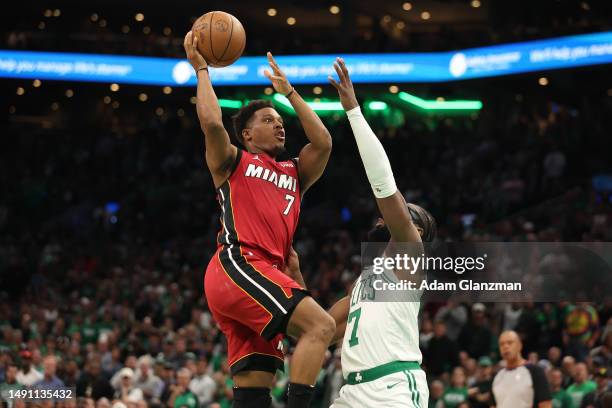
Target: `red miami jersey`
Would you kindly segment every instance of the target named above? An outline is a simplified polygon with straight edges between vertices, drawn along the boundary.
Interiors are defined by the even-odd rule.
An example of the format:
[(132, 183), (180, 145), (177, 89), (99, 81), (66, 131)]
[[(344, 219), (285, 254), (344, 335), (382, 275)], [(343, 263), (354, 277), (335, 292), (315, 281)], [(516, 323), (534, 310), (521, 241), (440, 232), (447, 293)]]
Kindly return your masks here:
[(218, 190), (218, 199), (222, 210), (221, 219), (221, 229), (218, 235), (218, 247), (225, 246), (239, 247), (242, 255), (256, 255), (276, 265), (280, 268), (284, 267), (298, 222), (300, 209), (300, 188), (297, 164), (295, 159), (279, 162), (264, 153), (253, 154), (239, 148), (233, 170), (227, 181)]

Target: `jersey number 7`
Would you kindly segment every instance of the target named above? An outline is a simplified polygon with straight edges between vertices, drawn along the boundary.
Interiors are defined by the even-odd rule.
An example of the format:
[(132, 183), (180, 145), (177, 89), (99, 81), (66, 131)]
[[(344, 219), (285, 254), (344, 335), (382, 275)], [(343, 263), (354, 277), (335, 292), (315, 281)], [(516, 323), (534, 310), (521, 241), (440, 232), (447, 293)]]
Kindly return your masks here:
[(288, 202), (287, 206), (283, 213), (284, 215), (288, 215), (289, 212), (295, 200), (295, 198), (293, 195), (287, 194), (286, 194), (285, 198)]
[(359, 340), (357, 336), (357, 334), (358, 326), (361, 314), (361, 308), (358, 308), (350, 313), (348, 319), (348, 323), (350, 324), (354, 319), (355, 321), (351, 332), (351, 336), (349, 340), (349, 346), (351, 347), (355, 346), (359, 344)]

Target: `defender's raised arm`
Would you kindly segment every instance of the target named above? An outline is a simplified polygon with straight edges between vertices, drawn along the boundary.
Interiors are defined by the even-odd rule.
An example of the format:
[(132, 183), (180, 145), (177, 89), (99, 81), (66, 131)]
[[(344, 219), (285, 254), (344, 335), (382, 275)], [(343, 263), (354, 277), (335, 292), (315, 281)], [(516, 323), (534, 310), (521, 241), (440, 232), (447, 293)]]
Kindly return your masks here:
[(334, 67), (339, 78), (340, 82), (335, 81), (332, 77), (328, 78), (330, 82), (338, 91), (342, 105), (346, 111), (368, 179), (370, 183), (379, 208), (394, 241), (399, 242), (421, 242), (421, 237), (416, 227), (413, 223), (408, 207), (403, 197), (397, 188), (389, 160), (382, 145), (372, 130), (361, 112), (348, 71), (343, 59), (337, 58)]

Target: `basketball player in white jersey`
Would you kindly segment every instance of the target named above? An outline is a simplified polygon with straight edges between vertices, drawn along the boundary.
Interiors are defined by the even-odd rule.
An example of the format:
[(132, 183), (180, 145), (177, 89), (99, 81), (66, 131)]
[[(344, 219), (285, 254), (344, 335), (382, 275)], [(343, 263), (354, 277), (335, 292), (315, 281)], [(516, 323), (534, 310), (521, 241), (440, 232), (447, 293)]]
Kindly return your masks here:
[[(395, 270), (385, 270), (380, 274), (373, 273), (372, 268), (366, 268), (354, 285), (350, 295), (339, 301), (329, 312), (337, 321), (337, 340), (343, 337), (341, 358), (343, 373), (346, 383), (331, 408), (363, 408), (394, 407), (427, 408), (429, 394), (425, 374), (420, 367), (422, 357), (419, 347), (418, 318), (421, 292), (415, 290), (399, 295), (387, 291), (373, 290), (375, 280), (395, 282), (406, 277), (406, 273)], [(382, 145), (361, 113), (347, 69), (343, 60), (338, 58), (334, 66), (339, 78), (339, 83), (329, 76), (329, 81), (338, 91), (342, 105), (346, 112), (370, 183), (382, 216), (369, 236), (369, 242), (393, 242), (385, 250), (385, 256), (389, 256), (391, 246), (399, 247), (401, 243), (412, 243), (412, 249), (399, 249), (412, 254), (422, 253), (422, 241), (432, 241), (435, 236), (436, 226), (434, 218), (424, 209), (413, 204), (407, 204), (396, 186), (389, 161)], [(416, 276), (422, 278), (423, 271), (419, 271)]]

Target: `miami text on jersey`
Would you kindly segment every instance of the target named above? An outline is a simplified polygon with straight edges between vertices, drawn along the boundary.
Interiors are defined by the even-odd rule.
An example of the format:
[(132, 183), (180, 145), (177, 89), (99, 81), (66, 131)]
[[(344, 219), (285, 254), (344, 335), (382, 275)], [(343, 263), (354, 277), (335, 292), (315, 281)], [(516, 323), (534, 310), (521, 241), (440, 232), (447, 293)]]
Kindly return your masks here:
[(276, 172), (264, 167), (249, 163), (245, 173), (245, 177), (253, 177), (262, 179), (272, 183), (278, 187), (284, 189), (294, 192), (296, 193), (297, 181), (294, 177), (284, 174), (278, 175)]

